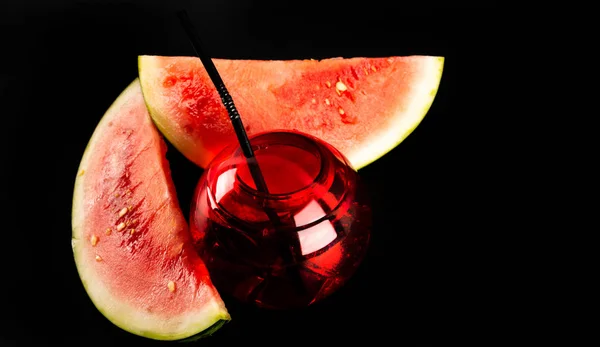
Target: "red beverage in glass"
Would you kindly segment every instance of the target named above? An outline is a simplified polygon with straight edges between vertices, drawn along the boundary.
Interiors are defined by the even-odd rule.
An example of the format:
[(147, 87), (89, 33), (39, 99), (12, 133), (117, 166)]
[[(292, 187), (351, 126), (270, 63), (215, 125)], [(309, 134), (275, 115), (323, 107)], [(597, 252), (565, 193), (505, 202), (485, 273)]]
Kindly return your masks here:
[(259, 134), (251, 138), (254, 153), (269, 193), (257, 191), (246, 160), (239, 146), (235, 144), (221, 152), (204, 172), (198, 184), (192, 203), (190, 224), (193, 238), (199, 253), (205, 261), (214, 284), (220, 291), (231, 295), (242, 301), (253, 303), (261, 307), (281, 309), (307, 306), (329, 295), (341, 287), (353, 274), (367, 251), (370, 235), (370, 210), (357, 173), (342, 154), (330, 145), (312, 136), (296, 132), (282, 131)]

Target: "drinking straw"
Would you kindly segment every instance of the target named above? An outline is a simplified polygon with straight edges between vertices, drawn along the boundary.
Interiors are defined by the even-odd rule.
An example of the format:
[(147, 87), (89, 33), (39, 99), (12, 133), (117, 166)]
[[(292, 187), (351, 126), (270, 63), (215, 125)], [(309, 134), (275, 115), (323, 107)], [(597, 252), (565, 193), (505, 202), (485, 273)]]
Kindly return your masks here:
[[(268, 188), (257, 161), (241, 118), (232, 98), (227, 89), (210, 56), (206, 51), (197, 32), (194, 27), (185, 10), (179, 10), (177, 14), (186, 33), (198, 56), (202, 62), (212, 82), (216, 88), (227, 111), (240, 146), (245, 157), (252, 177), (258, 191), (265, 194), (269, 193)], [(279, 225), (280, 221), (278, 216), (271, 208), (265, 208), (265, 211), (271, 222), (275, 225)]]
[[(202, 62), (212, 82), (215, 86), (227, 111), (236, 135), (237, 139), (245, 157), (252, 177), (258, 191), (265, 194), (269, 193), (266, 183), (255, 156), (241, 118), (239, 113), (232, 99), (210, 56), (206, 51), (198, 34), (185, 10), (179, 10), (177, 14), (184, 29), (199, 58)], [(293, 252), (290, 246), (299, 247), (299, 241), (297, 237), (284, 233), (281, 237), (279, 244), (281, 251), (281, 255), (285, 261), (292, 262), (294, 258)], [(304, 293), (305, 290), (302, 279), (298, 270), (293, 267), (288, 269), (290, 272), (291, 278), (296, 284), (295, 288), (300, 293)], [(276, 228), (281, 227), (283, 224), (276, 212), (270, 206), (264, 206), (263, 208), (273, 226)], [(249, 295), (250, 297), (257, 294), (265, 282), (261, 282)]]

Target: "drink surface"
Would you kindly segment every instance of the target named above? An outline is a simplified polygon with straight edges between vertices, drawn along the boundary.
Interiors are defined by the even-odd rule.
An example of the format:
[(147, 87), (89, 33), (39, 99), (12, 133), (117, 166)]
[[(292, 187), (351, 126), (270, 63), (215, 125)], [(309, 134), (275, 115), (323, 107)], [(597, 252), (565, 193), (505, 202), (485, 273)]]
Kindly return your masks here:
[[(225, 158), (218, 170), (208, 171), (200, 181), (192, 206), (191, 231), (199, 253), (205, 261), (216, 288), (243, 301), (270, 308), (290, 308), (306, 306), (322, 299), (339, 289), (353, 274), (365, 256), (370, 238), (370, 210), (355, 172), (325, 144), (313, 147), (300, 143), (282, 143), (275, 142), (256, 145), (255, 154), (269, 191), (269, 195), (257, 193), (245, 161), (237, 160), (236, 156)], [(275, 221), (268, 213), (269, 209), (277, 216)]]

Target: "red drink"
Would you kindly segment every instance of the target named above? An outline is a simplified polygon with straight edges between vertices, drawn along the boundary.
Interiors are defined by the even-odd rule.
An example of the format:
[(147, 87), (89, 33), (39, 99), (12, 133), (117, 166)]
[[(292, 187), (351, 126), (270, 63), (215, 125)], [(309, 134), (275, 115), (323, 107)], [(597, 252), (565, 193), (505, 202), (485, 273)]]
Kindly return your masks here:
[(256, 158), (269, 191), (265, 193), (257, 190), (239, 145), (234, 145), (221, 152), (205, 171), (198, 185), (192, 204), (190, 224), (194, 241), (209, 270), (214, 284), (220, 291), (231, 295), (242, 301), (270, 308), (290, 308), (307, 306), (329, 295), (341, 287), (353, 274), (365, 255), (370, 237), (370, 210), (360, 187), (358, 175), (339, 152), (329, 145), (313, 137), (295, 132), (270, 132), (251, 137)]

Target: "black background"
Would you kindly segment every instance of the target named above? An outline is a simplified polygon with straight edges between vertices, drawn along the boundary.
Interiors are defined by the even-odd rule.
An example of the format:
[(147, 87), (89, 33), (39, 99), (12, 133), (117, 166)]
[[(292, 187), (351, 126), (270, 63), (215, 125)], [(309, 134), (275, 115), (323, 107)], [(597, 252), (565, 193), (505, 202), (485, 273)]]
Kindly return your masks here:
[[(140, 338), (116, 328), (92, 306), (77, 275), (70, 245), (70, 216), (73, 185), (80, 158), (97, 122), (121, 91), (137, 76), (137, 54), (194, 55), (174, 12), (186, 7), (213, 58), (287, 59), (424, 54), (446, 56), (445, 68), (437, 98), (422, 123), (400, 146), (361, 171), (372, 196), (375, 221), (373, 239), (367, 259), (347, 286), (322, 303), (301, 311), (277, 312), (258, 310), (226, 299), (233, 320), (214, 335), (197, 343), (212, 347), (223, 343), (284, 344), (347, 343), (426, 345), (495, 339), (508, 326), (499, 319), (505, 296), (499, 290), (501, 273), (489, 253), (494, 249), (496, 224), (487, 218), (485, 196), (494, 182), (485, 178), (490, 169), (484, 142), (491, 131), (486, 120), (495, 118), (492, 94), (495, 47), (500, 22), (493, 1), (465, 2), (428, 1), (417, 5), (404, 1), (233, 1), (3, 1), (0, 8), (2, 152), (3, 203), (3, 226), (2, 257), (0, 345), (66, 345), (93, 346), (166, 344)], [(181, 204), (185, 211), (200, 171), (171, 148), (168, 154)]]

